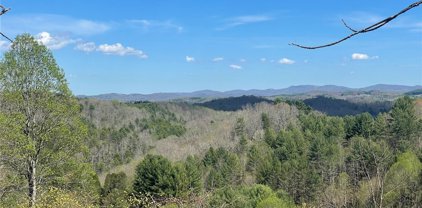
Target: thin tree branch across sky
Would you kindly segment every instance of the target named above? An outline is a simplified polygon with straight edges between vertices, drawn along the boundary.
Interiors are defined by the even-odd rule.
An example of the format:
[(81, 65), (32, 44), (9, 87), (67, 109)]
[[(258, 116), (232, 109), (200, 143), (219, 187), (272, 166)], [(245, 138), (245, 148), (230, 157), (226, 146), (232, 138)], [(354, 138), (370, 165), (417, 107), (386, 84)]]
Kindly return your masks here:
[(355, 36), (359, 34), (370, 32), (378, 29), (382, 27), (394, 19), (412, 9), (422, 4), (422, 1), (418, 1), (410, 5), (404, 9), (397, 13), (366, 28), (360, 30), (356, 30), (352, 28), (343, 20), (342, 21), (345, 27), (346, 27), (353, 32), (349, 35), (337, 41), (323, 45), (317, 46), (306, 46), (294, 43), (290, 43), (289, 45), (290, 45), (305, 49), (316, 49), (328, 47), (338, 44)]
[[(10, 8), (7, 8), (2, 5), (0, 5), (1, 10), (0, 12), (0, 16), (8, 12), (9, 10), (10, 12)], [(13, 40), (11, 39), (3, 33), (0, 31), (0, 35), (2, 36), (11, 42), (13, 42)]]

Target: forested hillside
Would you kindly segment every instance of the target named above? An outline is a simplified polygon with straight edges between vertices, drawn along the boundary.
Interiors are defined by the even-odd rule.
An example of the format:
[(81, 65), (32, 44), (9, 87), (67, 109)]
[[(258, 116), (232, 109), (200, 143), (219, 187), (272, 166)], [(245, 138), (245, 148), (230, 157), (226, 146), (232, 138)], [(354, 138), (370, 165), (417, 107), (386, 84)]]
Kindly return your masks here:
[(336, 116), (354, 115), (362, 113), (367, 112), (374, 116), (378, 115), (380, 113), (386, 112), (390, 110), (392, 105), (390, 101), (379, 101), (357, 102), (349, 102), (351, 101), (322, 96), (318, 96), (314, 98), (305, 99), (303, 102), (311, 107), (316, 110), (326, 113), (327, 115)]
[(149, 102), (127, 103), (81, 99), (80, 103), (84, 119), (89, 127), (89, 145), (91, 152), (91, 160), (99, 174), (113, 167), (127, 163), (133, 159), (150, 152), (163, 155), (174, 161), (181, 160), (190, 155), (197, 155), (201, 154), (210, 147), (224, 147), (231, 148), (237, 143), (234, 134), (234, 127), (236, 123), (236, 119), (241, 117), (246, 120), (245, 128), (250, 138), (258, 139), (264, 137), (261, 127), (260, 114), (265, 113), (271, 115), (270, 119), (281, 128), (289, 123), (295, 122), (298, 112), (296, 108), (285, 104), (275, 106), (271, 104), (262, 103), (255, 106), (246, 107), (242, 110), (234, 112), (215, 111), (207, 108), (183, 103), (153, 103)]
[(196, 105), (207, 107), (215, 110), (228, 111), (233, 111), (240, 110), (248, 106), (252, 106), (258, 103), (264, 102), (268, 103), (272, 103), (272, 101), (271, 100), (260, 97), (252, 96), (242, 96), (240, 97), (233, 97), (217, 99), (201, 103), (197, 103)]
[[(404, 96), (396, 101), (391, 111), (380, 114), (374, 117), (367, 113), (343, 117), (332, 117), (298, 106), (296, 102), (270, 104), (263, 103), (233, 112), (216, 111), (205, 108), (182, 103), (145, 103), (129, 104), (89, 100), (81, 100), (84, 118), (104, 129), (108, 123), (116, 122), (123, 126), (133, 123), (134, 127), (130, 134), (137, 135), (141, 151), (135, 151), (132, 156), (99, 171), (104, 189), (116, 188), (103, 195), (103, 205), (118, 204), (125, 206), (133, 205), (142, 207), (168, 205), (172, 204), (183, 207), (218, 207), (222, 206), (235, 207), (293, 207), (306, 205), (312, 207), (346, 207), (385, 206), (414, 207), (421, 203), (422, 157), (421, 144), (422, 126), (420, 100), (413, 100)], [(185, 130), (183, 134), (177, 136), (177, 130), (166, 137), (159, 137), (135, 120), (151, 121), (156, 115), (166, 115), (169, 123), (175, 122)], [(96, 139), (105, 142), (95, 148), (96, 150), (114, 146), (123, 148), (110, 151), (113, 153), (126, 151), (124, 145), (108, 137)], [(130, 136), (125, 136), (120, 142), (131, 141)], [(101, 158), (114, 158), (105, 153)], [(100, 153), (92, 151), (93, 156)], [(155, 130), (162, 128), (156, 125)], [(163, 128), (168, 125), (163, 122)], [(123, 185), (119, 181), (126, 181)], [(100, 162), (95, 160), (94, 165)]]

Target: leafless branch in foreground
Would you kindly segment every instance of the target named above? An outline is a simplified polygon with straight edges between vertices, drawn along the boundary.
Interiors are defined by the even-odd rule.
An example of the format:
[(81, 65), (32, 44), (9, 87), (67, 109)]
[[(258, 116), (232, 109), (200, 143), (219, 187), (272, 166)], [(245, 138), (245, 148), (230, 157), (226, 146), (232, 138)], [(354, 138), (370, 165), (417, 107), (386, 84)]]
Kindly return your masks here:
[[(2, 5), (0, 5), (0, 10), (1, 8), (0, 15), (1, 16), (11, 10), (9, 9), (11, 8), (7, 8)], [(8, 40), (13, 43), (13, 40), (11, 39), (7, 36), (1, 32), (0, 31), (0, 35), (7, 39)]]
[(356, 35), (373, 31), (380, 28), (399, 16), (416, 7), (422, 4), (422, 1), (418, 1), (410, 5), (406, 8), (402, 10), (398, 13), (385, 19), (378, 22), (366, 28), (360, 30), (356, 30), (352, 28), (343, 20), (342, 21), (345, 27), (352, 31), (352, 34), (349, 35), (337, 41), (328, 44), (317, 46), (306, 46), (293, 43), (288, 44), (294, 46), (299, 47), (305, 49), (317, 49), (332, 46), (342, 42), (351, 38)]

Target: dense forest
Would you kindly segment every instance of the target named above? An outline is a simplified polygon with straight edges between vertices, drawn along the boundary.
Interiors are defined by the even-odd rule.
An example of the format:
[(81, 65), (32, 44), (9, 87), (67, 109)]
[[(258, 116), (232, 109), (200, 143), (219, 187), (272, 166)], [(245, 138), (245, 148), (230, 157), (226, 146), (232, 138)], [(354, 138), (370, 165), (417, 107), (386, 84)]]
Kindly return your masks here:
[(159, 103), (145, 102), (125, 103), (87, 99), (77, 100), (68, 88), (63, 71), (56, 63), (50, 51), (27, 34), (17, 37), (10, 51), (6, 52), (0, 66), (0, 207), (240, 207), (418, 207), (422, 202), (422, 133), (421, 100), (407, 96), (397, 98), (389, 110), (380, 113), (368, 112), (341, 117), (328, 115), (311, 109), (301, 101), (290, 101), (260, 102), (232, 111), (220, 111), (192, 104), (165, 102)]
[(388, 112), (391, 108), (391, 102), (387, 101), (380, 101), (366, 102), (362, 103), (352, 102), (345, 100), (328, 97), (322, 96), (318, 96), (314, 98), (305, 99), (303, 102), (314, 109), (325, 113), (332, 116), (337, 116), (356, 115), (362, 113), (367, 112), (374, 116), (378, 115), (380, 113)]

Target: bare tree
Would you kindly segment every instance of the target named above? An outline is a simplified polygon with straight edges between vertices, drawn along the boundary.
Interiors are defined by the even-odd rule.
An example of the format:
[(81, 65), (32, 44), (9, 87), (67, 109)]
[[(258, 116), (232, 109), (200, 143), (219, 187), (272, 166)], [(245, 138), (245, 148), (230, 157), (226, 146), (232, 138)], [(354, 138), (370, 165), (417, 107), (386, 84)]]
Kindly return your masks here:
[[(7, 8), (2, 5), (0, 5), (0, 10), (1, 8), (0, 15), (1, 16), (11, 10), (9, 9), (11, 8)], [(11, 42), (13, 42), (13, 40), (8, 37), (3, 33), (0, 31), (0, 35), (2, 36)]]
[(329, 43), (324, 45), (316, 46), (306, 46), (294, 43), (290, 43), (289, 45), (290, 45), (305, 49), (316, 49), (323, 48), (331, 46), (338, 44), (355, 36), (361, 34), (374, 31), (382, 27), (394, 19), (401, 15), (418, 6), (422, 4), (422, 1), (418, 1), (413, 3), (404, 9), (397, 13), (366, 28), (358, 30), (356, 30), (352, 28), (343, 20), (342, 21), (345, 27), (349, 29), (352, 33), (349, 35), (337, 41)]

